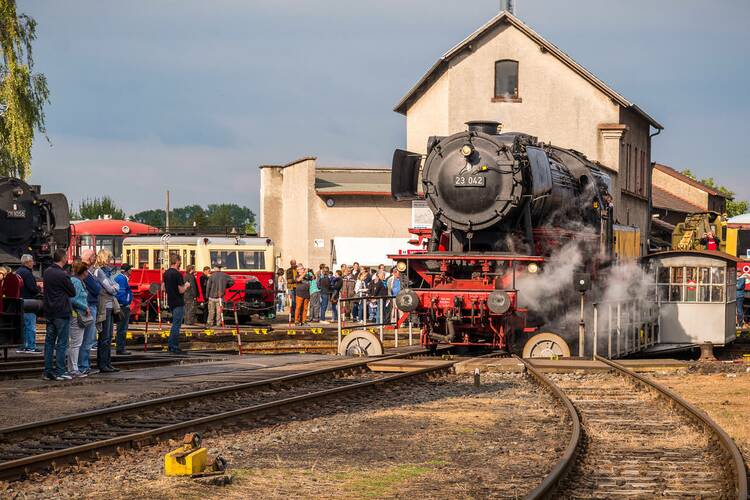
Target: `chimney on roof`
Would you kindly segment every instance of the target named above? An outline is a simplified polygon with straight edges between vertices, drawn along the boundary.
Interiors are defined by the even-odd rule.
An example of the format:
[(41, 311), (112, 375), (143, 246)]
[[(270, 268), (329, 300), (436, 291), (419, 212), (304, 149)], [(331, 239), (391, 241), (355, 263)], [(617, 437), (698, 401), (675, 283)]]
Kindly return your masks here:
[(512, 14), (514, 14), (514, 6), (516, 2), (515, 0), (500, 0), (500, 10), (501, 12), (506, 11)]

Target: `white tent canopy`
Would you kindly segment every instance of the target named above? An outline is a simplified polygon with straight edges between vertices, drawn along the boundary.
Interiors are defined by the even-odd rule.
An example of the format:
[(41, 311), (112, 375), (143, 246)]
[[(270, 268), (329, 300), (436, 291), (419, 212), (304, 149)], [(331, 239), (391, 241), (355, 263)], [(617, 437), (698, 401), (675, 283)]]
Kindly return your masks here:
[(736, 224), (750, 224), (750, 213), (747, 213), (730, 218), (727, 222), (729, 223)]
[(423, 250), (418, 246), (409, 244), (410, 238), (387, 238), (365, 237), (334, 237), (332, 249), (332, 266), (337, 269), (341, 264), (351, 265), (354, 261), (363, 266), (376, 266), (384, 263), (388, 267), (394, 262), (387, 256), (415, 250)]

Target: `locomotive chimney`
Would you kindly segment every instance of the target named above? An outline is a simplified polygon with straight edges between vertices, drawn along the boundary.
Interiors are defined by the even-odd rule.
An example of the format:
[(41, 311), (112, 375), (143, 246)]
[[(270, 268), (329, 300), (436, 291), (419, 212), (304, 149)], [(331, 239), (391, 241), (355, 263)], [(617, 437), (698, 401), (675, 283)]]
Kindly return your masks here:
[(501, 122), (491, 121), (469, 121), (465, 123), (467, 124), (469, 132), (479, 132), (490, 135), (497, 135), (498, 131), (501, 126)]

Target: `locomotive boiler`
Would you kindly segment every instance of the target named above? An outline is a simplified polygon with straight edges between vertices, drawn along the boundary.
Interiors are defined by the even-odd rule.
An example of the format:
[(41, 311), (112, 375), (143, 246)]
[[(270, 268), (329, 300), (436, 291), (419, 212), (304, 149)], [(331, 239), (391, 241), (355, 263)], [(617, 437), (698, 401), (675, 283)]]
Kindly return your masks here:
[(20, 257), (24, 254), (31, 254), (42, 269), (51, 264), (53, 254), (57, 248), (67, 249), (70, 239), (69, 205), (66, 196), (60, 193), (48, 193), (42, 194), (40, 186), (28, 184), (21, 179), (5, 177), (0, 177), (0, 264), (16, 268), (20, 263)]
[(498, 122), (467, 122), (468, 130), (445, 137), (430, 137), (425, 156), (398, 150), (394, 154), (392, 177), (392, 194), (397, 201), (423, 197), (434, 215), (431, 231), (411, 231), (428, 241), (425, 253), (393, 256), (408, 285), (395, 300), (401, 312), (418, 315), (422, 326), (422, 345), (433, 346), (438, 342), (505, 349), (521, 340), (525, 355), (570, 355), (569, 350), (561, 335), (540, 329), (550, 319), (540, 320), (524, 306), (516, 283), (525, 276), (543, 272), (549, 255), (571, 241), (580, 242), (587, 261), (607, 260), (612, 252), (612, 213), (609, 176), (600, 166), (576, 151), (541, 143), (536, 138), (524, 133), (500, 133)]

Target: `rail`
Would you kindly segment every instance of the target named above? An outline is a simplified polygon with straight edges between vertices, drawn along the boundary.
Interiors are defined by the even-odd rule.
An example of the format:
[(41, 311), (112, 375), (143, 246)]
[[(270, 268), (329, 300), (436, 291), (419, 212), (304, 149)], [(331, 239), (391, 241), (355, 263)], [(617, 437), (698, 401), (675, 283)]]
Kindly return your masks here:
[(652, 380), (639, 374), (620, 364), (600, 356), (595, 356), (596, 360), (603, 362), (618, 372), (627, 376), (655, 391), (662, 397), (678, 406), (681, 410), (702, 427), (717, 437), (720, 444), (733, 466), (733, 476), (735, 480), (735, 490), (738, 499), (744, 500), (748, 498), (748, 480), (746, 467), (741, 453), (737, 446), (728, 434), (704, 412), (671, 390)]
[(639, 300), (629, 301), (610, 301), (593, 303), (593, 355), (599, 355), (599, 337), (605, 339), (607, 359), (617, 358), (640, 351), (654, 345), (660, 341), (659, 334), (659, 320), (658, 305), (651, 302)]
[(534, 500), (551, 498), (560, 483), (570, 471), (575, 462), (582, 437), (582, 428), (579, 416), (571, 401), (564, 392), (529, 362), (519, 357), (514, 355), (516, 359), (523, 363), (527, 370), (540, 384), (551, 392), (563, 404), (572, 422), (571, 436), (561, 458), (541, 483), (525, 496), (526, 500)]
[[(413, 325), (410, 313), (404, 313), (399, 316), (399, 311), (395, 305), (395, 295), (387, 296), (368, 296), (345, 298), (340, 298), (336, 304), (337, 312), (337, 343), (341, 345), (342, 337), (348, 332), (349, 328), (362, 326), (372, 328), (378, 328), (380, 341), (384, 341), (386, 327), (392, 327), (394, 332), (394, 347), (399, 347), (399, 337), (401, 324), (407, 323), (408, 333), (408, 345), (413, 346)], [(351, 304), (351, 313), (356, 319), (351, 325), (347, 325), (342, 309), (342, 305)], [(357, 314), (353, 314), (356, 306)]]
[[(335, 375), (339, 373), (350, 373), (354, 370), (367, 370), (367, 365), (372, 359), (360, 361), (268, 379), (240, 384), (236, 384), (95, 410), (67, 416), (0, 429), (0, 440), (6, 448), (13, 445), (12, 440), (31, 439), (42, 444), (42, 454), (23, 447), (17, 451), (0, 448), (0, 455), (14, 457), (0, 462), (0, 477), (9, 478), (18, 477), (50, 464), (61, 463), (89, 453), (126, 445), (134, 445), (158, 436), (219, 421), (230, 420), (235, 417), (259, 413), (296, 404), (404, 379), (450, 369), (454, 362), (448, 362), (422, 369), (321, 390), (309, 393), (243, 406), (241, 401), (237, 402), (238, 408), (227, 409), (204, 404), (207, 398), (233, 392), (238, 393), (250, 390), (250, 394), (256, 394), (255, 389), (262, 387), (282, 388), (294, 381), (298, 382), (326, 375)], [(168, 419), (169, 412), (164, 410), (176, 404), (200, 402), (195, 408), (185, 407), (176, 413), (177, 421)], [(426, 349), (377, 358), (388, 359), (427, 355)], [(117, 424), (117, 417), (137, 417), (131, 424)], [(146, 408), (157, 416), (151, 423), (148, 419)], [(105, 423), (112, 429), (106, 433), (102, 427)], [(96, 422), (97, 426), (86, 425), (90, 422)], [(50, 444), (48, 440), (60, 441)], [(85, 434), (73, 435), (77, 431)]]

